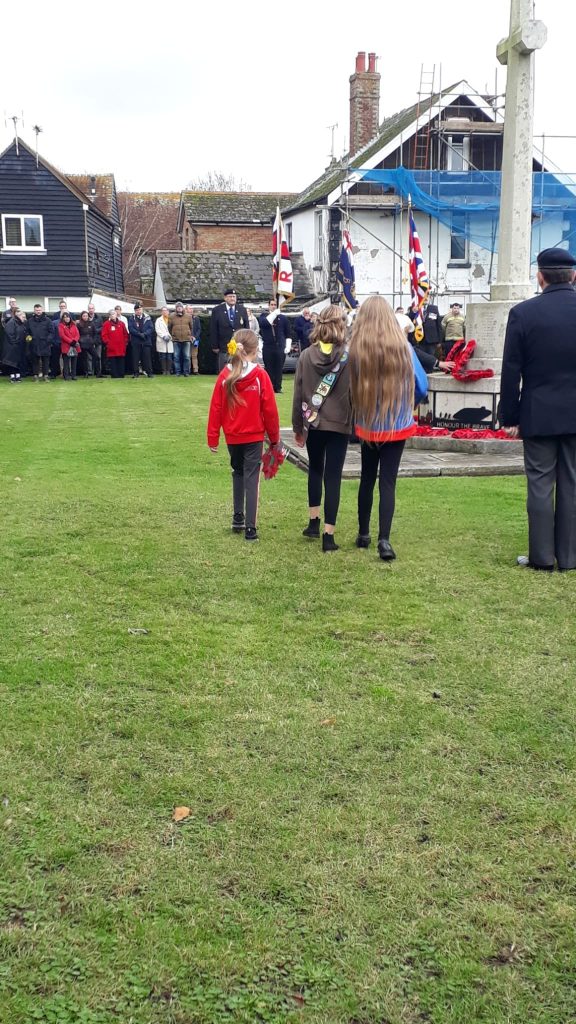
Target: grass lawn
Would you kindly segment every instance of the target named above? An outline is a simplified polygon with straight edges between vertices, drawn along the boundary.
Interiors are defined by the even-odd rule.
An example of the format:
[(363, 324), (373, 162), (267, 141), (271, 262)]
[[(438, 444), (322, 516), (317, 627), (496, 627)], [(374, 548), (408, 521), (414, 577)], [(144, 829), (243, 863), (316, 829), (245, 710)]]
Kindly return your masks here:
[[(571, 574), (534, 574), (514, 568), (515, 555), (525, 551), (524, 481), (520, 478), (400, 480), (393, 542), (399, 559), (391, 566), (354, 547), (357, 482), (345, 482), (334, 556), (300, 536), (307, 519), (306, 477), (289, 464), (262, 489), (259, 545), (230, 534), (231, 488), (225, 447), (211, 456), (203, 435), (212, 379), (117, 381), (0, 385), (1, 432), (0, 871), (0, 1021), (4, 1024), (280, 1024), (568, 1024), (576, 1019), (574, 797), (574, 580)], [(281, 422), (289, 424), (290, 383), (281, 399)], [(184, 824), (171, 821), (178, 804), (192, 810)]]

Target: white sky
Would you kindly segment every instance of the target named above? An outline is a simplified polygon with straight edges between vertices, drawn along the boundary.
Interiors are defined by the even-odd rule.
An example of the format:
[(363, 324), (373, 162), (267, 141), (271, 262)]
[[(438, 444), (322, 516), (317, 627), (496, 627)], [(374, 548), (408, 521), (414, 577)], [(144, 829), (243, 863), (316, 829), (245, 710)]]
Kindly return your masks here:
[[(358, 50), (376, 51), (381, 79), (380, 120), (416, 101), (421, 65), (441, 67), (442, 87), (464, 78), (480, 91), (494, 91), (497, 41), (508, 33), (509, 0), (438, 0), (434, 3), (381, 0), (330, 0), (243, 1), (165, 0), (151, 4), (104, 0), (84, 5), (58, 0), (50, 4), (29, 0), (12, 11), (11, 29), (2, 46), (2, 97), (0, 150), (12, 139), (12, 125), (4, 126), (4, 116), (24, 112), (25, 127), (19, 132), (30, 145), (34, 144), (33, 124), (41, 125), (40, 154), (66, 172), (114, 172), (118, 188), (139, 191), (180, 191), (192, 179), (214, 169), (249, 182), (255, 191), (299, 191), (320, 174), (329, 161), (331, 139), (328, 126), (336, 122), (335, 151), (338, 158), (348, 146), (349, 83)], [(538, 0), (535, 12), (548, 26), (548, 43), (536, 56), (536, 134), (559, 135), (574, 131), (568, 80), (573, 64), (576, 11), (566, 0)], [(545, 149), (564, 171), (576, 171), (576, 139), (547, 141)], [(505, 69), (499, 68), (499, 92), (505, 91)], [(420, 21), (421, 31), (410, 31)]]

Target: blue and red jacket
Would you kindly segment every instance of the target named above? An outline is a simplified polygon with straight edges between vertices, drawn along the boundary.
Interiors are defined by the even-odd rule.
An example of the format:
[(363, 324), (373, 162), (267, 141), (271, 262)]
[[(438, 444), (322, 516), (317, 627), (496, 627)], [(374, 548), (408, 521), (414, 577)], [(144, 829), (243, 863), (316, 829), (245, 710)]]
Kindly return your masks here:
[[(412, 405), (405, 401), (401, 406), (394, 420), (389, 414), (383, 422), (377, 418), (370, 424), (363, 424), (356, 413), (355, 428), (355, 433), (362, 440), (379, 443), (383, 442), (403, 440), (413, 435), (417, 428)], [(426, 397), (428, 390), (428, 382), (426, 374), (417, 357), (411, 345), (410, 347), (414, 372), (414, 405), (418, 404)]]

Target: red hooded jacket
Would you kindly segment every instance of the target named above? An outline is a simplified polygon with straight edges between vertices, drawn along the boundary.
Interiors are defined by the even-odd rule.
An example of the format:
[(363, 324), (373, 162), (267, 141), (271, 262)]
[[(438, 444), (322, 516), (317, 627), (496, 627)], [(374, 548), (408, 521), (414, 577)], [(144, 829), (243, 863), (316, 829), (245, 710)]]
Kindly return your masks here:
[(79, 341), (79, 332), (76, 324), (71, 321), (69, 324), (65, 324), (63, 320), (58, 325), (58, 331), (61, 342), (61, 351), (63, 355), (68, 355), (69, 350), (71, 345), (76, 345)]
[(129, 338), (129, 334), (123, 322), (119, 320), (114, 321), (106, 320), (103, 325), (101, 334), (102, 340), (107, 347), (107, 356), (111, 358), (121, 356), (125, 356)]
[(229, 403), (224, 383), (230, 372), (227, 365), (217, 378), (210, 405), (207, 432), (208, 445), (213, 448), (218, 446), (221, 428), (228, 444), (241, 444), (262, 441), (266, 433), (273, 445), (279, 442), (279, 420), (275, 397), (270, 379), (267, 373), (255, 363), (250, 363), (244, 374), (236, 383), (236, 391), (240, 401), (234, 404)]

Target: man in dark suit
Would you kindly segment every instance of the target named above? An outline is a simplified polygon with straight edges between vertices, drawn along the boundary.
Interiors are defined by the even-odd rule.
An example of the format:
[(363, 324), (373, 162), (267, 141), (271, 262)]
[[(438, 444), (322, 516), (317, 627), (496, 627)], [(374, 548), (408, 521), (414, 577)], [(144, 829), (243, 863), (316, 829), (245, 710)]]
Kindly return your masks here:
[[(288, 319), (284, 314), (276, 313), (278, 303), (272, 298), (269, 302), (269, 312), (261, 314), (258, 318), (260, 333), (262, 340), (262, 352), (265, 368), (271, 380), (275, 394), (282, 392), (282, 371), (285, 360), (286, 350), (286, 343), (290, 336)], [(270, 323), (271, 314), (276, 314)]]
[(509, 314), (502, 366), (500, 420), (512, 438), (521, 436), (524, 442), (524, 458), (527, 481), (527, 504), (529, 535), (529, 554), (518, 558), (518, 564), (535, 569), (552, 571), (556, 562), (560, 570), (576, 569), (576, 294), (574, 287), (576, 259), (565, 249), (551, 248), (538, 254), (538, 280), (543, 293), (513, 307)]
[(210, 329), (212, 350), (218, 354), (219, 364), (219, 371), (223, 369), (228, 360), (227, 345), (237, 329), (244, 328), (249, 329), (249, 319), (245, 307), (237, 301), (236, 293), (234, 287), (227, 287), (224, 292), (224, 302), (214, 307), (211, 316), (211, 325)]

